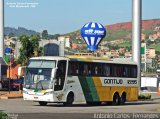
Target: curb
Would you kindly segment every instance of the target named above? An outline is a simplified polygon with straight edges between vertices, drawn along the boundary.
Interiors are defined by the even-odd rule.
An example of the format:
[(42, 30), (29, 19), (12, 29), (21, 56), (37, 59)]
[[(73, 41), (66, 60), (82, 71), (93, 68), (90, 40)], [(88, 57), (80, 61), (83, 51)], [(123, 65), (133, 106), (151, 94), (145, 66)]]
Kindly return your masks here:
[(138, 99), (138, 101), (153, 101), (155, 99)]
[(8, 97), (3, 96), (1, 97), (0, 98), (1, 99), (8, 99)]
[(23, 98), (23, 96), (12, 97), (2, 96), (1, 95), (0, 99), (5, 99), (3, 100), (8, 99), (14, 99), (19, 98)]

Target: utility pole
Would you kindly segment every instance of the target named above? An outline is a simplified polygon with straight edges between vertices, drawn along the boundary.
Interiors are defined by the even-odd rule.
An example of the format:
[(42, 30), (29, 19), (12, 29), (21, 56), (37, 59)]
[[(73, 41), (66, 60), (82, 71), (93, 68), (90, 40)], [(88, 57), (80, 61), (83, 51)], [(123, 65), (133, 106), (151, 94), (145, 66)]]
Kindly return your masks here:
[(141, 55), (140, 51), (141, 45), (141, 7), (142, 9), (141, 4), (141, 0), (132, 0), (132, 17), (133, 15), (132, 20), (132, 49), (133, 61), (137, 63), (138, 67), (138, 83), (139, 89), (140, 91), (141, 83)]
[(3, 59), (4, 53), (4, 31), (3, 33), (4, 29), (4, 0), (0, 0), (0, 57), (2, 57)]

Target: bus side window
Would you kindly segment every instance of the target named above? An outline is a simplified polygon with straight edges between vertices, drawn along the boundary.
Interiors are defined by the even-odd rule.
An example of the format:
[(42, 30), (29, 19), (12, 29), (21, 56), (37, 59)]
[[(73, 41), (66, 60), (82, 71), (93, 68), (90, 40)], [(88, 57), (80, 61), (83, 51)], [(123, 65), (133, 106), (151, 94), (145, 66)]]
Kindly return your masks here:
[(124, 77), (131, 77), (131, 70), (130, 72), (131, 66), (126, 66), (128, 65), (124, 66)]
[(92, 63), (88, 63), (88, 75), (92, 75)]
[(77, 64), (75, 71), (77, 76), (79, 74), (79, 70), (78, 65)]
[(73, 75), (74, 76), (79, 74), (78, 67), (78, 63), (74, 62), (70, 62), (69, 64), (69, 68), (68, 71), (69, 69), (68, 73), (69, 75)]
[(84, 64), (81, 62), (79, 62), (79, 74), (82, 75), (83, 75), (84, 69)]
[(94, 63), (93, 67), (94, 67), (92, 71), (93, 71), (93, 75), (97, 76), (101, 76), (101, 74), (102, 68), (101, 70), (102, 66), (101, 68), (101, 63)]
[(102, 68), (103, 74), (101, 75), (106, 76), (110, 76), (110, 68), (109, 64), (102, 64)]
[(83, 75), (88, 75), (88, 68), (87, 63), (84, 63), (83, 68)]
[(94, 74), (97, 75), (98, 75), (98, 66), (95, 66), (94, 70)]
[(132, 78), (136, 78), (137, 76), (137, 71), (136, 66), (132, 66), (131, 69), (131, 76)]
[(116, 76), (120, 77), (124, 76), (122, 75), (123, 73), (122, 65), (117, 65), (116, 68)]
[(115, 77), (114, 65), (112, 63), (110, 66), (110, 76)]

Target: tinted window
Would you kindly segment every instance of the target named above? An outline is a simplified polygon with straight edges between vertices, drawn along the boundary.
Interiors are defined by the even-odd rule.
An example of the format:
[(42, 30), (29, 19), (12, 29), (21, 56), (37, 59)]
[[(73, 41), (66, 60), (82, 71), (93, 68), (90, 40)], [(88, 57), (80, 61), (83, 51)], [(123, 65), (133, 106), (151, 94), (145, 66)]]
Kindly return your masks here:
[(91, 76), (108, 77), (122, 77), (133, 78), (137, 77), (137, 66), (130, 65), (118, 64), (111, 64), (103, 63), (89, 62), (75, 61), (71, 61), (69, 62), (68, 75), (78, 76), (76, 75), (85, 76)]

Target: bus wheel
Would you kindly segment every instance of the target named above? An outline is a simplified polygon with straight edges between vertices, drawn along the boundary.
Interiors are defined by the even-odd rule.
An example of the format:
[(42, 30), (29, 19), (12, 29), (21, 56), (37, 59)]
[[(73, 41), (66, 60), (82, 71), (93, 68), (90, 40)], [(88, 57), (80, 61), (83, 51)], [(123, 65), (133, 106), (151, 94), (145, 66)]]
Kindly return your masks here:
[(121, 104), (125, 104), (126, 100), (126, 93), (123, 93), (121, 97)]
[(39, 101), (39, 104), (42, 106), (46, 106), (47, 104), (47, 102), (41, 101)]
[(120, 103), (120, 97), (118, 93), (115, 93), (113, 97), (113, 101), (112, 104), (115, 105), (119, 105)]
[(69, 93), (69, 96), (68, 94), (67, 99), (65, 103), (63, 104), (67, 106), (71, 106), (73, 104), (74, 100), (74, 94), (73, 93)]

